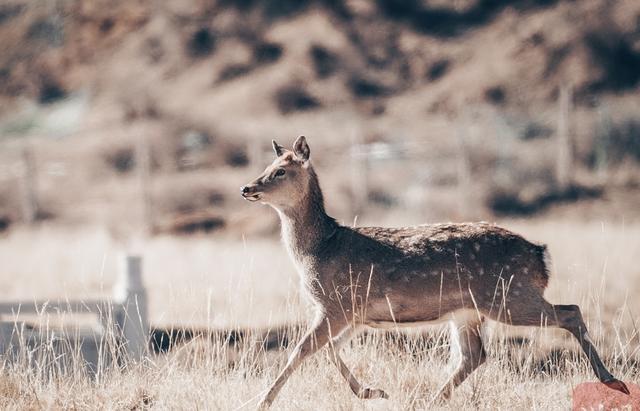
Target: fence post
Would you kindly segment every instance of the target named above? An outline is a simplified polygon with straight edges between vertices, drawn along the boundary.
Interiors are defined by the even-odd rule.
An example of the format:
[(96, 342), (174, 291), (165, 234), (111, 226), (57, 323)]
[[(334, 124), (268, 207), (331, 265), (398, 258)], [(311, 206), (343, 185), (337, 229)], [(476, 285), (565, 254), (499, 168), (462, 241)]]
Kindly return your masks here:
[(148, 348), (149, 336), (149, 329), (147, 299), (147, 294), (142, 281), (142, 259), (138, 256), (127, 255), (122, 258), (118, 281), (115, 287), (115, 301), (119, 309), (115, 314), (116, 329), (120, 334), (125, 351), (131, 359), (138, 361), (144, 358)]
[(611, 115), (607, 103), (601, 102), (598, 106), (599, 125), (598, 129), (599, 135), (597, 135), (595, 142), (595, 164), (596, 172), (600, 182), (606, 182), (608, 177), (609, 159), (609, 149), (611, 137), (612, 123)]
[(25, 223), (31, 224), (35, 221), (38, 214), (38, 207), (36, 191), (36, 174), (34, 158), (29, 146), (26, 143), (22, 146), (21, 151), (22, 169), (19, 178), (22, 216)]
[(248, 140), (246, 144), (247, 146), (247, 151), (249, 163), (257, 167), (264, 167), (266, 162), (264, 158), (265, 152), (264, 147), (260, 144), (250, 140)]
[(360, 129), (359, 128), (353, 132), (351, 138), (350, 161), (351, 165), (350, 169), (351, 173), (352, 215), (354, 219), (363, 212), (368, 199), (368, 153), (363, 141)]
[(143, 231), (145, 235), (152, 233), (154, 228), (154, 219), (151, 186), (151, 154), (148, 140), (146, 135), (140, 135), (137, 142), (135, 156), (136, 154), (136, 165), (138, 169), (138, 175), (141, 197), (141, 207), (143, 227)]
[(559, 101), (559, 111), (557, 135), (556, 180), (559, 190), (564, 191), (568, 189), (572, 182), (573, 154), (573, 150), (570, 132), (570, 119), (572, 99), (572, 91), (570, 86), (563, 86), (560, 88)]
[(499, 114), (495, 114), (494, 121), (496, 140), (496, 163), (493, 177), (493, 181), (500, 190), (510, 189), (513, 184), (512, 169), (513, 169), (512, 158), (512, 151), (513, 151), (511, 134), (509, 132), (504, 117)]
[(458, 209), (463, 218), (468, 218), (470, 213), (472, 196), (471, 195), (471, 168), (465, 133), (464, 127), (468, 126), (465, 121), (461, 127), (459, 126), (456, 133), (458, 146), (457, 167)]

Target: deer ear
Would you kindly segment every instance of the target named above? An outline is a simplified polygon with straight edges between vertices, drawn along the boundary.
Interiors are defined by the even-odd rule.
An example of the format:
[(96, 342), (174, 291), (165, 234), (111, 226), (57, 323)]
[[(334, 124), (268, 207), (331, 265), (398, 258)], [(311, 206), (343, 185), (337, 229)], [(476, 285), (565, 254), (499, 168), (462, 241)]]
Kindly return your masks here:
[(310, 149), (304, 136), (299, 136), (296, 140), (293, 146), (293, 150), (296, 156), (300, 159), (305, 162), (309, 160), (310, 154)]
[(280, 145), (274, 140), (272, 140), (272, 144), (274, 151), (279, 158), (284, 152), (284, 147)]

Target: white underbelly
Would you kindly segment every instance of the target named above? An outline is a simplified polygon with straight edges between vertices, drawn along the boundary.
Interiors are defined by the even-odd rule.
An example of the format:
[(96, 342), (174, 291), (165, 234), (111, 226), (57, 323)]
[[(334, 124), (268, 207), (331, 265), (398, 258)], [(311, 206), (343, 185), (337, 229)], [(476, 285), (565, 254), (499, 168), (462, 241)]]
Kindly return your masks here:
[(372, 328), (378, 329), (393, 330), (400, 328), (417, 328), (427, 326), (439, 325), (444, 323), (453, 322), (458, 324), (462, 324), (470, 322), (478, 321), (480, 317), (479, 313), (475, 310), (469, 309), (461, 309), (446, 314), (434, 320), (419, 321), (413, 322), (374, 321), (367, 321), (366, 325)]

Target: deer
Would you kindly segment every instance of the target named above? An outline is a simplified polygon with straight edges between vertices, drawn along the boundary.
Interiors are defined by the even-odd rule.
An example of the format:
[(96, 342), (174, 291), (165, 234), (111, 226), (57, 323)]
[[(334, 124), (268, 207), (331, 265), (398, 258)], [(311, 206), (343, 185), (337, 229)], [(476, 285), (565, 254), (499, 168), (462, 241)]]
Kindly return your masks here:
[(365, 328), (391, 329), (449, 322), (451, 348), (459, 359), (451, 376), (436, 393), (434, 399), (446, 400), (463, 381), (487, 359), (481, 335), (487, 319), (514, 326), (549, 326), (566, 330), (577, 339), (598, 379), (612, 389), (629, 394), (627, 386), (611, 374), (604, 365), (587, 330), (579, 306), (551, 304), (542, 296), (549, 282), (551, 262), (547, 246), (530, 242), (517, 234), (491, 223), (441, 223), (399, 228), (367, 227), (351, 227), (340, 224), (326, 213), (318, 177), (310, 161), (310, 148), (304, 135), (295, 140), (291, 151), (272, 140), (276, 158), (255, 180), (241, 187), (241, 196), (249, 202), (259, 202), (271, 206), (279, 215), (282, 239), (300, 277), (301, 289), (315, 309), (315, 315), (307, 331), (291, 352), (285, 365), (258, 404), (259, 409), (268, 409), (287, 380), (304, 360), (326, 346), (332, 347), (331, 359), (355, 395), (361, 399), (390, 398), (382, 389), (363, 387), (339, 355), (340, 347)]

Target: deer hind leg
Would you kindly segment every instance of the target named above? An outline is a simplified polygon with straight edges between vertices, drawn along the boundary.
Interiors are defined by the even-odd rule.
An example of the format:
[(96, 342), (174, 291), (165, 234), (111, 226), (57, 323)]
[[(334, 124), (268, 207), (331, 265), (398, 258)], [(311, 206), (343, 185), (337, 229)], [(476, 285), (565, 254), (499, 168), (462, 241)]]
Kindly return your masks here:
[(622, 392), (628, 394), (630, 393), (626, 385), (621, 381), (617, 379), (606, 369), (597, 352), (589, 335), (581, 313), (580, 308), (576, 305), (553, 305), (559, 327), (569, 331), (579, 342), (583, 351), (585, 352), (594, 371), (599, 380), (611, 388)]
[(629, 390), (623, 382), (615, 378), (605, 367), (589, 335), (579, 307), (575, 305), (553, 305), (548, 302), (541, 295), (533, 301), (522, 301), (518, 304), (511, 303), (508, 307), (509, 316), (495, 319), (507, 324), (519, 326), (541, 326), (546, 319), (549, 325), (555, 326), (569, 331), (577, 340), (589, 360), (590, 364), (599, 380), (613, 389), (629, 394)]
[(459, 357), (459, 362), (457, 367), (449, 381), (441, 388), (435, 398), (449, 399), (453, 389), (459, 385), (477, 368), (486, 361), (486, 354), (481, 337), (481, 328), (484, 320), (475, 318), (474, 320), (460, 321), (450, 321), (451, 354), (452, 358), (456, 355)]
[(339, 355), (339, 351), (342, 346), (351, 339), (356, 331), (353, 327), (351, 327), (332, 339), (332, 350), (329, 357), (339, 370), (343, 377), (349, 385), (352, 391), (358, 398), (365, 399), (388, 398), (388, 395), (384, 391), (380, 389), (364, 388), (352, 373)]
[(335, 334), (339, 334), (345, 327), (342, 322), (331, 322), (327, 317), (323, 317), (315, 323), (303, 337), (290, 355), (286, 364), (257, 407), (262, 410), (268, 408), (272, 403), (286, 381), (299, 365), (308, 357), (316, 352), (330, 341), (332, 337), (332, 330)]

